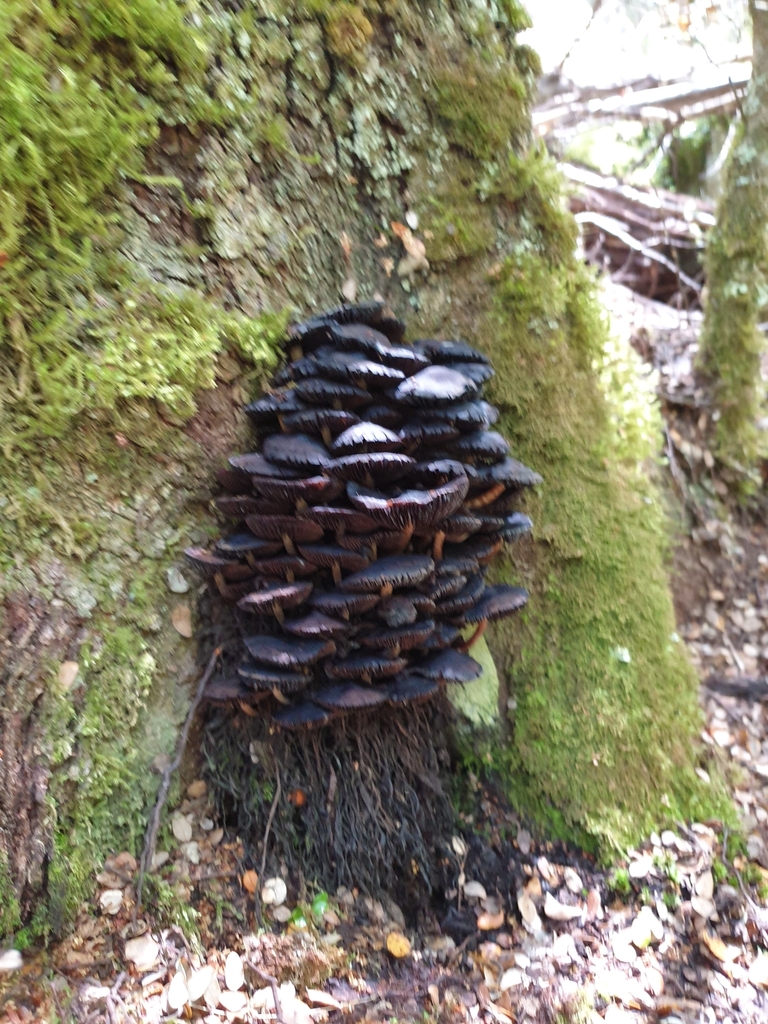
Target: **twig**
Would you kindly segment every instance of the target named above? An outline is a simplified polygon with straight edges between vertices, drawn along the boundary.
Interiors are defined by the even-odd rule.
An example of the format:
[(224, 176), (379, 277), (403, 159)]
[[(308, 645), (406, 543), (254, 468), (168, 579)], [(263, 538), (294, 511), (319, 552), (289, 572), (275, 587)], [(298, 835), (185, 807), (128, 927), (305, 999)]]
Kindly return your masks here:
[(282, 1024), (283, 1018), (277, 982), (275, 977), (263, 971), (251, 960), (246, 960), (247, 964), (261, 980), (269, 984), (272, 992), (275, 1008), (276, 1020)]
[(277, 806), (281, 793), (281, 783), (279, 770), (276, 766), (276, 788), (275, 793), (268, 817), (264, 835), (262, 856), (260, 872), (260, 878), (263, 879), (266, 865), (268, 839), (276, 811)]
[(752, 899), (745, 886), (742, 879), (741, 874), (734, 864), (728, 861), (727, 856), (727, 845), (729, 834), (728, 828), (724, 826), (723, 833), (723, 838), (721, 854), (721, 860), (728, 870), (733, 872), (738, 882), (739, 887), (748, 907), (748, 914), (757, 925), (764, 932), (768, 932), (768, 911), (760, 906)]
[(107, 1016), (110, 1024), (116, 1024), (115, 1007), (114, 1001), (118, 996), (119, 990), (126, 976), (126, 972), (124, 971), (119, 974), (106, 998), (106, 1004)]
[(212, 654), (205, 671), (201, 677), (178, 741), (175, 755), (172, 761), (164, 770), (155, 805), (152, 812), (146, 834), (140, 865), (134, 914), (134, 920), (142, 902), (142, 895), (145, 876), (151, 866), (154, 856), (161, 815), (169, 793), (172, 776), (180, 766), (193, 720), (202, 698), (206, 686), (214, 670), (217, 661), (221, 653), (221, 649), (217, 647)]

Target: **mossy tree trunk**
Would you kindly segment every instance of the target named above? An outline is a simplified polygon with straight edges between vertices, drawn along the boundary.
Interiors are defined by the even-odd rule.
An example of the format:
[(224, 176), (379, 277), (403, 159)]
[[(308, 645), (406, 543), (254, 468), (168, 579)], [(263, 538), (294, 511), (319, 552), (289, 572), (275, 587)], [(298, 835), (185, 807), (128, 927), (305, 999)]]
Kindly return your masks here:
[(765, 345), (758, 324), (768, 305), (768, 235), (765, 223), (768, 215), (768, 12), (762, 4), (750, 0), (753, 35), (753, 70), (743, 110), (742, 135), (731, 156), (727, 170), (724, 191), (717, 208), (717, 224), (708, 241), (706, 260), (708, 293), (701, 342), (700, 363), (713, 381), (718, 419), (716, 432), (718, 456), (743, 479), (745, 472), (754, 476), (757, 459), (765, 453), (765, 444), (757, 424), (764, 410), (765, 388), (761, 376), (761, 354)]
[[(702, 794), (694, 772), (695, 680), (675, 637), (663, 563), (664, 523), (654, 491), (618, 449), (616, 424), (597, 379), (606, 336), (591, 283), (574, 256), (574, 224), (562, 207), (558, 178), (531, 132), (528, 111), (537, 71), (536, 55), (515, 40), (526, 18), (514, 0), (411, 4), (395, 2), (197, 3), (194, 18), (172, 0), (62, 1), (55, 16), (27, 0), (4, 7), (4, 88), (20, 106), (1, 129), (17, 147), (18, 160), (0, 167), (0, 193), (15, 217), (3, 240), (6, 264), (0, 272), (0, 432), (6, 457), (0, 500), (4, 658), (0, 707), (0, 932), (11, 932), (37, 912), (36, 929), (64, 923), (87, 891), (91, 866), (112, 849), (138, 844), (158, 779), (147, 768), (171, 746), (195, 668), (195, 647), (170, 625), (173, 609), (196, 595), (170, 593), (165, 578), (185, 542), (203, 542), (217, 531), (207, 501), (213, 468), (246, 442), (238, 407), (274, 363), (284, 318), (337, 302), (342, 283), (354, 278), (361, 298), (380, 293), (409, 323), (410, 335), (464, 336), (490, 353), (498, 370), (492, 393), (516, 453), (544, 475), (545, 484), (530, 501), (536, 537), (501, 573), (531, 588), (531, 604), (520, 622), (490, 634), (502, 682), (500, 725), (465, 757), (498, 770), (518, 805), (554, 829), (610, 849), (667, 816), (692, 814)], [(430, 267), (414, 268), (389, 225), (415, 212)], [(112, 165), (102, 139), (107, 127), (123, 146)], [(66, 113), (69, 136), (48, 130)]]

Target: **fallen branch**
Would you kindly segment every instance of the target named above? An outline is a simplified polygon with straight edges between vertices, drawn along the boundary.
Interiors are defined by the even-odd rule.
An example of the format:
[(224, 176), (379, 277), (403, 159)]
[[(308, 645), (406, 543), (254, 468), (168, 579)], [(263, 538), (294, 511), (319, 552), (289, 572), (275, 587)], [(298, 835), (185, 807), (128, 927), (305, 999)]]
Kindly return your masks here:
[(193, 719), (201, 702), (205, 688), (213, 673), (217, 661), (221, 653), (221, 648), (215, 648), (204, 672), (201, 677), (178, 741), (174, 758), (164, 771), (158, 793), (157, 799), (150, 818), (140, 863), (134, 919), (141, 905), (144, 879), (151, 866), (154, 856), (161, 815), (169, 793), (172, 776), (179, 767), (185, 750)]
[(246, 964), (250, 967), (259, 978), (270, 985), (274, 1001), (276, 1018), (277, 1022), (283, 1022), (283, 1018), (277, 982), (275, 977), (263, 971), (251, 960), (246, 960)]

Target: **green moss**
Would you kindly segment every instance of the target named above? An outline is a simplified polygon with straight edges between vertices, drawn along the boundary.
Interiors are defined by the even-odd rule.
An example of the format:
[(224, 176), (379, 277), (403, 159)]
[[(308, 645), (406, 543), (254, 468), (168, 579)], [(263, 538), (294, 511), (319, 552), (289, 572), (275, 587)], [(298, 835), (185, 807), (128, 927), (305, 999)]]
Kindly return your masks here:
[(10, 875), (7, 857), (4, 852), (0, 849), (0, 937), (14, 933), (21, 923), (20, 909)]
[(753, 486), (760, 481), (753, 467), (765, 448), (756, 423), (764, 411), (764, 388), (761, 381), (760, 362), (765, 343), (757, 324), (768, 303), (768, 250), (763, 213), (768, 203), (768, 145), (761, 134), (751, 132), (735, 148), (728, 167), (724, 191), (718, 205), (716, 226), (709, 236), (706, 253), (707, 294), (700, 352), (701, 366), (712, 378), (719, 417), (716, 433), (717, 455), (727, 464), (741, 473), (753, 471)]
[(336, 2), (329, 7), (325, 16), (327, 37), (330, 48), (338, 56), (356, 66), (361, 66), (365, 61), (365, 51), (373, 33), (373, 27), (361, 8), (354, 3)]

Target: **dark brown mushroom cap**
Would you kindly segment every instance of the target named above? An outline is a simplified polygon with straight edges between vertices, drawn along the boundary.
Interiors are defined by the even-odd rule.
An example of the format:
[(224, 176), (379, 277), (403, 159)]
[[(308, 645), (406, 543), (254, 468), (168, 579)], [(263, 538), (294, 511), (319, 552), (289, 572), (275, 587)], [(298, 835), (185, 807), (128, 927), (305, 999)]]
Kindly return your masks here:
[(310, 606), (329, 615), (355, 615), (362, 614), (372, 609), (379, 601), (379, 593), (354, 593), (335, 590), (323, 593), (316, 591), (310, 599)]
[(258, 703), (268, 695), (246, 685), (238, 676), (229, 675), (212, 679), (206, 686), (203, 693), (203, 701), (215, 705), (225, 705), (234, 702), (242, 702), (250, 705)]
[(349, 428), (339, 435), (332, 446), (331, 451), (335, 457), (372, 452), (400, 452), (404, 445), (399, 436), (392, 431), (377, 424), (369, 422), (361, 422)]
[(467, 475), (468, 467), (458, 460), (445, 458), (416, 463), (409, 472), (409, 479), (427, 487), (441, 486), (453, 480), (459, 479)]
[(471, 657), (454, 649), (447, 649), (414, 666), (414, 671), (427, 678), (445, 682), (469, 682), (483, 674), (481, 665)]
[(442, 408), (430, 410), (430, 417), (453, 424), (460, 429), (467, 430), (478, 428), (486, 429), (495, 423), (498, 419), (498, 410), (491, 404), (483, 400), (474, 401), (455, 404)]
[(294, 480), (283, 480), (267, 477), (253, 477), (253, 487), (260, 495), (279, 501), (294, 503), (301, 500), (309, 504), (315, 502), (332, 500), (340, 494), (343, 487), (337, 479), (321, 474)]
[(283, 391), (265, 395), (259, 399), (245, 406), (244, 410), (254, 424), (258, 426), (264, 426), (274, 422), (278, 415), (297, 411), (304, 407), (294, 389), (287, 389)]
[(295, 389), (304, 400), (314, 405), (331, 405), (335, 402), (339, 402), (339, 407), (354, 409), (370, 404), (372, 397), (368, 391), (353, 385), (327, 380), (323, 378), (311, 378), (296, 384)]
[[(375, 321), (375, 325), (377, 330), (385, 335), (392, 346), (401, 346), (405, 335), (406, 325), (402, 320), (390, 315), (382, 314), (381, 318)], [(411, 346), (402, 346), (409, 348)]]
[(334, 409), (315, 406), (282, 417), (283, 426), (290, 433), (304, 433), (321, 436), (325, 428), (334, 436), (361, 421), (357, 415), (345, 409)]
[(288, 510), (285, 503), (272, 502), (252, 496), (239, 495), (241, 496), (229, 496), (217, 498), (215, 502), (216, 506), (223, 515), (233, 518), (241, 519), (252, 514), (279, 514)]
[(247, 527), (258, 537), (276, 540), (288, 535), (291, 540), (301, 543), (310, 543), (321, 539), (323, 535), (322, 527), (308, 518), (278, 515), (250, 515), (246, 517)]
[(421, 650), (426, 651), (441, 650), (450, 647), (458, 637), (460, 632), (459, 628), (452, 623), (436, 621), (435, 629), (420, 646)]
[(383, 678), (397, 674), (405, 669), (408, 664), (407, 660), (401, 657), (389, 658), (379, 653), (368, 652), (363, 654), (356, 654), (340, 660), (327, 662), (325, 668), (327, 675), (332, 678), (355, 679), (364, 679)]
[(493, 377), (495, 372), (492, 367), (484, 363), (474, 362), (462, 362), (458, 361), (449, 363), (450, 367), (461, 373), (472, 381), (479, 387)]
[(387, 348), (380, 348), (376, 349), (376, 355), (382, 362), (403, 372), (406, 377), (410, 376), (429, 366), (429, 360), (419, 351), (408, 345), (391, 345)]
[(228, 581), (244, 580), (254, 575), (254, 571), (250, 566), (231, 559), (224, 558), (206, 549), (199, 547), (190, 547), (183, 550), (186, 558), (194, 568), (208, 576), (219, 576)]
[(423, 619), (407, 625), (374, 628), (364, 633), (360, 633), (358, 639), (363, 646), (378, 649), (397, 649), (408, 650), (421, 645), (434, 630), (435, 622), (430, 619)]
[(290, 730), (299, 730), (323, 726), (330, 720), (330, 713), (308, 700), (304, 700), (298, 705), (274, 711), (272, 715), (273, 720), (281, 729)]
[(443, 549), (445, 558), (450, 559), (472, 559), (481, 565), (486, 564), (500, 551), (503, 544), (502, 539), (496, 534), (477, 534), (460, 544), (446, 544)]
[(293, 693), (305, 689), (310, 682), (312, 677), (304, 673), (298, 672), (283, 671), (252, 663), (246, 662), (238, 666), (238, 672), (244, 683), (254, 689), (271, 691), (274, 687), (284, 693)]
[(308, 561), (321, 568), (332, 568), (335, 564), (346, 571), (356, 572), (368, 566), (370, 560), (358, 552), (348, 550), (337, 545), (316, 545), (308, 546), (300, 545), (299, 549), (303, 557)]
[(479, 531), (483, 525), (482, 520), (478, 517), (465, 513), (458, 512), (451, 515), (442, 521), (441, 528), (446, 535), (446, 539), (450, 541), (453, 536), (468, 536)]
[(437, 606), (437, 614), (441, 616), (457, 616), (476, 605), (481, 598), (486, 588), (484, 579), (481, 575), (477, 574), (468, 579), (464, 587), (457, 593), (439, 602)]
[(324, 445), (305, 434), (275, 434), (265, 438), (262, 447), (262, 453), (267, 460), (276, 465), (304, 471), (321, 470), (327, 466), (330, 460), (328, 453)]
[(472, 555), (462, 551), (464, 544), (451, 546), (451, 554), (447, 554), (444, 547), (443, 558), (436, 565), (436, 575), (438, 579), (445, 577), (460, 575), (468, 576), (477, 572), (479, 568), (479, 561)]
[(324, 688), (313, 691), (312, 700), (324, 708), (334, 711), (348, 711), (361, 710), (374, 707), (384, 703), (387, 698), (387, 691), (381, 688), (369, 686), (363, 687), (353, 683), (348, 683)]
[(297, 577), (307, 577), (319, 571), (317, 566), (296, 555), (283, 554), (257, 560), (252, 563), (254, 571), (262, 576), (271, 577), (278, 577), (286, 579), (290, 576)]
[(412, 624), (417, 620), (418, 612), (412, 600), (403, 596), (395, 595), (380, 601), (376, 609), (376, 613), (388, 626), (395, 627)]
[(458, 429), (450, 423), (430, 421), (423, 422), (415, 420), (410, 420), (400, 429), (399, 435), (405, 447), (420, 446), (427, 448), (451, 442), (460, 436)]
[(372, 518), (388, 526), (402, 529), (411, 524), (416, 530), (432, 525), (452, 514), (462, 503), (470, 486), (466, 475), (462, 475), (440, 487), (427, 490), (408, 489), (391, 498), (351, 482), (347, 484), (347, 493), (352, 504), (364, 511)]
[(269, 613), (274, 608), (289, 609), (300, 605), (305, 602), (313, 589), (311, 583), (303, 582), (299, 583), (277, 583), (268, 585), (241, 598), (238, 602), (238, 607), (245, 611)]
[(290, 361), (279, 370), (275, 375), (272, 382), (276, 385), (288, 385), (291, 381), (296, 381), (317, 375), (319, 372), (315, 357), (311, 355)]
[(275, 462), (268, 461), (262, 453), (249, 453), (237, 456), (229, 458), (230, 465), (251, 475), (284, 479), (298, 479), (301, 475), (301, 471), (297, 468), (292, 468), (286, 465), (279, 465)]
[(387, 687), (389, 701), (396, 706), (408, 703), (424, 703), (439, 693), (439, 687), (436, 681), (410, 673), (403, 673), (390, 682)]
[(490, 466), (478, 468), (471, 487), (475, 490), (490, 487), (498, 482), (510, 487), (520, 488), (534, 486), (542, 483), (542, 477), (538, 474), (514, 458), (508, 457), (502, 461)]
[(506, 517), (500, 530), (501, 534), (505, 541), (512, 541), (531, 532), (533, 524), (530, 518), (522, 513), (516, 512)]
[(476, 623), (485, 619), (490, 620), (499, 619), (513, 614), (525, 605), (529, 598), (528, 591), (522, 588), (506, 585), (498, 585), (486, 588), (485, 592), (480, 601), (464, 613), (464, 620), (468, 623)]
[(428, 596), (435, 601), (439, 601), (452, 596), (460, 592), (467, 583), (467, 576), (458, 573), (454, 575), (438, 576), (435, 580), (424, 588)]
[(310, 518), (315, 522), (320, 524), (324, 529), (354, 533), (367, 534), (377, 529), (377, 523), (370, 517), (356, 510), (329, 506), (315, 506), (310, 509), (303, 510), (299, 515)]
[(335, 459), (330, 463), (329, 471), (341, 479), (349, 481), (365, 482), (369, 477), (378, 482), (384, 482), (398, 479), (405, 475), (414, 464), (414, 460), (403, 454), (385, 451), (366, 454), (348, 455)]
[(332, 324), (330, 331), (332, 339), (340, 347), (346, 350), (360, 349), (359, 351), (375, 357), (378, 353), (379, 348), (386, 349), (390, 347), (390, 342), (387, 336), (366, 323), (354, 323), (348, 322), (343, 324)]
[(216, 471), (216, 479), (220, 486), (233, 495), (251, 494), (251, 475), (241, 470), (233, 469), (221, 468)]
[(290, 638), (267, 635), (250, 635), (243, 638), (248, 651), (255, 660), (263, 663), (280, 667), (295, 668), (310, 666), (322, 658), (332, 655), (335, 651), (335, 644), (329, 640), (298, 640)]
[(394, 430), (401, 426), (403, 419), (402, 412), (392, 406), (376, 404), (368, 407), (365, 412), (367, 421)]
[[(490, 533), (500, 533), (504, 527), (506, 520), (504, 516), (499, 516), (480, 514), (478, 518), (480, 526), (477, 532), (481, 534)], [(484, 511), (481, 508), (480, 512)]]
[(351, 592), (370, 592), (379, 590), (388, 585), (396, 587), (416, 585), (426, 579), (435, 569), (435, 564), (431, 558), (423, 555), (400, 555), (380, 559), (371, 566), (344, 579), (340, 585), (340, 589)]
[(486, 355), (473, 348), (463, 341), (453, 340), (444, 340), (419, 339), (413, 343), (433, 362), (438, 364), (464, 362), (472, 363), (476, 362), (490, 365), (490, 360)]
[(502, 435), (495, 431), (478, 430), (461, 436), (452, 446), (452, 450), (463, 456), (470, 456), (494, 462), (499, 462), (509, 454), (509, 445)]
[(351, 628), (349, 623), (335, 619), (315, 609), (304, 617), (296, 619), (286, 619), (283, 623), (283, 629), (291, 635), (310, 638), (328, 638), (335, 639), (348, 634)]
[(428, 617), (432, 617), (435, 611), (435, 602), (430, 596), (415, 589), (402, 590), (398, 596), (403, 598), (409, 601), (413, 604), (417, 611), (424, 614)]
[(251, 532), (243, 532), (223, 537), (216, 541), (215, 548), (216, 553), (225, 556), (242, 556), (249, 554), (259, 557), (269, 556), (280, 551), (282, 546), (279, 542), (266, 540), (255, 537)]
[(395, 390), (392, 396), (396, 402), (411, 406), (437, 407), (459, 401), (478, 392), (477, 385), (459, 372), (443, 366), (431, 366), (404, 380)]
[(324, 377), (372, 390), (394, 387), (406, 378), (403, 372), (393, 367), (369, 360), (357, 353), (337, 353), (318, 361)]

